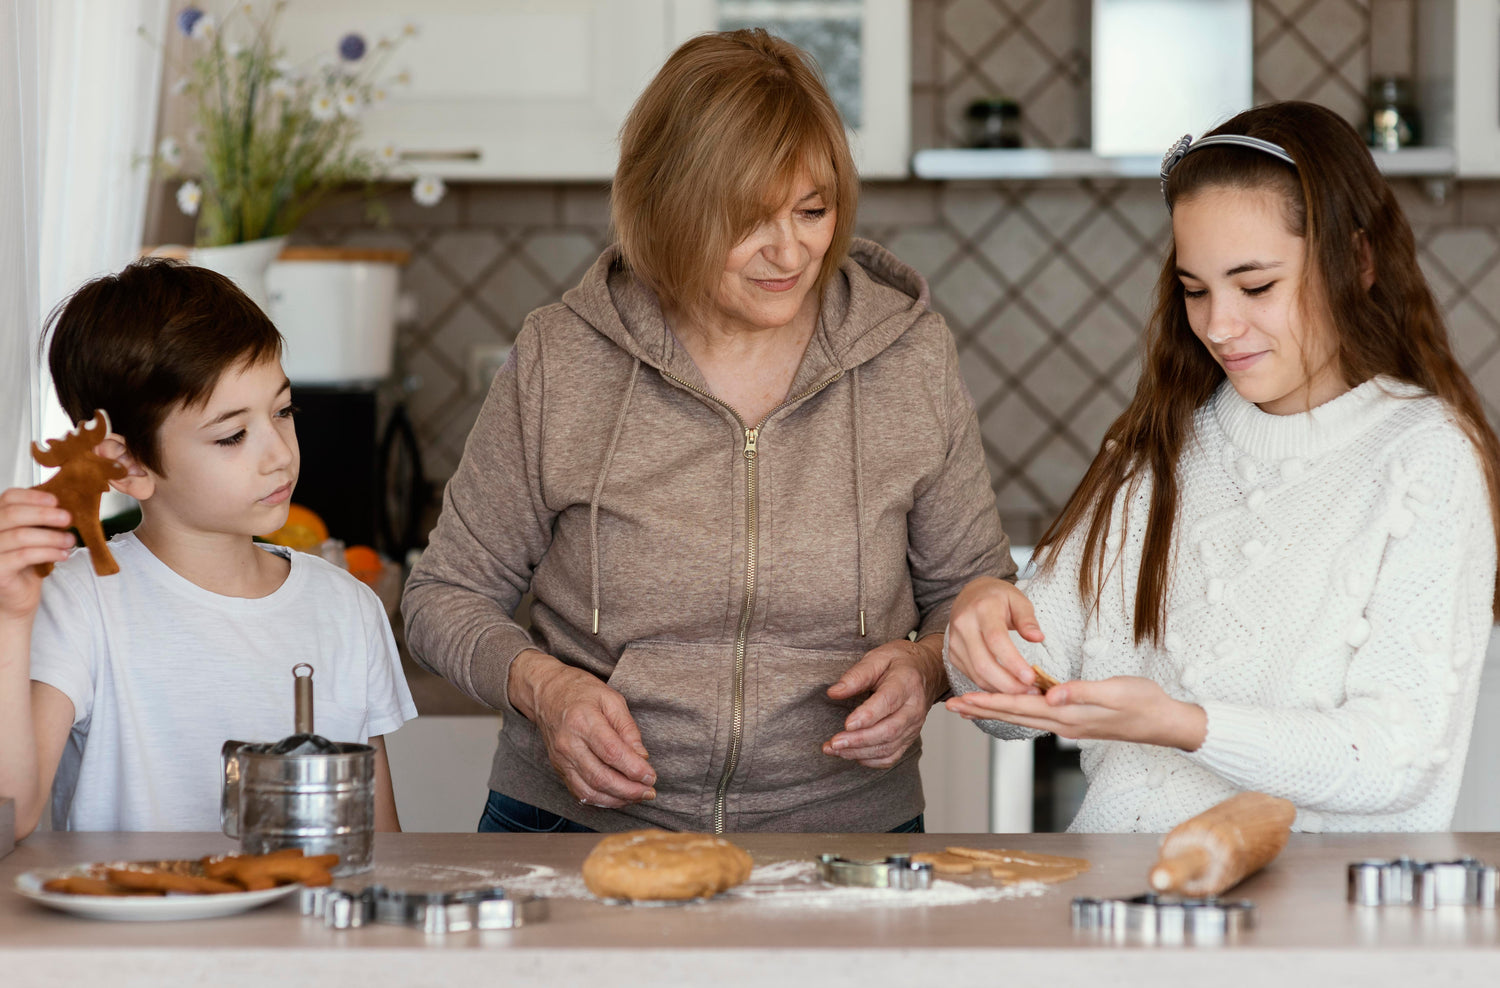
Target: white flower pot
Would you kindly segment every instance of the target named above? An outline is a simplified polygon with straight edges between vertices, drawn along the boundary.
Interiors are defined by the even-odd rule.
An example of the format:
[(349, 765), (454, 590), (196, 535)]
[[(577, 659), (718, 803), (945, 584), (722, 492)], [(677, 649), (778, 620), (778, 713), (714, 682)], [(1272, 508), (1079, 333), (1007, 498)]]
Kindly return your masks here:
[(409, 258), (405, 251), (341, 248), (294, 247), (267, 269), (271, 316), (286, 341), (282, 364), (290, 380), (297, 384), (346, 384), (379, 382), (390, 374), (393, 362), (400, 266)]
[(215, 271), (231, 279), (253, 302), (274, 319), (269, 304), (269, 297), (265, 279), (267, 268), (281, 252), (288, 240), (287, 236), (281, 236), (216, 247), (191, 247), (188, 252), (188, 263)]

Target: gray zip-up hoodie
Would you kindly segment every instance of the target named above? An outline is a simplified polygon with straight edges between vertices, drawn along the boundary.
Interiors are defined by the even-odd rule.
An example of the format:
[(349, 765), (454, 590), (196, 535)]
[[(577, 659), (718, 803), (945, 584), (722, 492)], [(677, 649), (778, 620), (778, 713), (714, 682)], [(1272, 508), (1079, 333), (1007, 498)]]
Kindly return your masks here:
[[(863, 697), (833, 701), (824, 692), (868, 650), (893, 639), (943, 631), (954, 596), (973, 577), (1014, 575), (987, 474), (974, 409), (957, 369), (955, 345), (920, 275), (875, 244), (859, 240), (824, 294), (819, 322), (784, 403), (753, 424), (713, 398), (697, 367), (666, 326), (657, 300), (607, 251), (562, 302), (532, 312), (492, 387), (444, 496), (442, 515), (406, 587), (403, 608), (412, 655), (468, 694), (505, 713), (490, 788), (601, 831), (651, 825), (679, 830), (874, 831), (888, 829), (922, 812), (917, 745), (892, 769), (877, 771), (820, 751)], [(625, 697), (656, 772), (657, 799), (617, 810), (578, 805), (550, 766), (539, 730), (510, 706), (506, 683), (513, 658), (533, 647), (596, 675)], [(528, 587), (533, 593), (530, 634), (510, 617)]]

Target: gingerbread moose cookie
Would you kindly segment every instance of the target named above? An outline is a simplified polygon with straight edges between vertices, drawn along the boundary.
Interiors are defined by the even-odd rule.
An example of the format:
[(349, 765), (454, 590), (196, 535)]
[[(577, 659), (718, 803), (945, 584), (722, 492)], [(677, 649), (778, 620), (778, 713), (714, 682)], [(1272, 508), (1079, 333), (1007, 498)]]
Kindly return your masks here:
[[(32, 457), (39, 465), (59, 468), (59, 473), (33, 489), (48, 491), (56, 497), (60, 507), (69, 512), (84, 543), (89, 549), (95, 572), (101, 576), (119, 573), (119, 568), (108, 547), (99, 517), (100, 497), (109, 487), (108, 481), (125, 478), (127, 471), (123, 465), (95, 453), (94, 448), (110, 433), (110, 422), (106, 412), (97, 409), (92, 418), (78, 426), (61, 439), (31, 444)], [(53, 563), (39, 563), (34, 567), (43, 578), (51, 572)]]

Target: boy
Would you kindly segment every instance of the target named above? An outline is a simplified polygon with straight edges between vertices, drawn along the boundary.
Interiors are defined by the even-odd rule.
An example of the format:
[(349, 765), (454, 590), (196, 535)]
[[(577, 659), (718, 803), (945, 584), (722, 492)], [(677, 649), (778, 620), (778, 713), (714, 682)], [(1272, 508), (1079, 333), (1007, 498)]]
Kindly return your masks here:
[[(109, 542), (121, 573), (98, 578), (85, 551), (70, 552), (69, 516), (48, 493), (14, 488), (0, 495), (0, 793), (16, 798), (18, 838), (35, 829), (50, 791), (55, 827), (82, 830), (219, 830), (220, 748), (225, 740), (271, 741), (292, 733), (292, 666), (306, 661), (316, 668), (316, 731), (332, 740), (367, 742), (376, 748), (376, 829), (399, 830), (382, 735), (416, 715), (383, 609), (369, 588), (318, 557), (252, 542), (283, 525), (300, 467), (289, 384), (280, 366), (281, 338), (266, 316), (221, 274), (161, 260), (147, 260), (83, 286), (56, 316), (48, 360), (62, 405), (76, 423), (104, 408), (115, 429), (96, 450), (127, 468), (113, 487), (141, 502), (140, 527)], [(45, 580), (31, 566), (58, 563)]]

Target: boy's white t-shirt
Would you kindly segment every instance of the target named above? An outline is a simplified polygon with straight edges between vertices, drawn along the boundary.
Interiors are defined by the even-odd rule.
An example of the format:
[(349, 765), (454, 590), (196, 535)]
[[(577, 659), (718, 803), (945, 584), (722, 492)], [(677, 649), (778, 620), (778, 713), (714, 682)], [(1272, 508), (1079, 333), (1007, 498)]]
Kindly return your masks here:
[(229, 739), (253, 742), (275, 741), (294, 732), (294, 666), (305, 661), (314, 668), (314, 731), (333, 741), (358, 742), (393, 731), (416, 714), (384, 608), (372, 590), (338, 567), (310, 554), (267, 546), (291, 559), (290, 575), (274, 593), (259, 599), (229, 598), (200, 588), (161, 563), (131, 532), (109, 541), (121, 572), (98, 578), (86, 549), (75, 552), (46, 578), (32, 636), (31, 678), (61, 690), (74, 704), (74, 722), (53, 789), (53, 822), (58, 829), (98, 831), (219, 831), (221, 745)]

